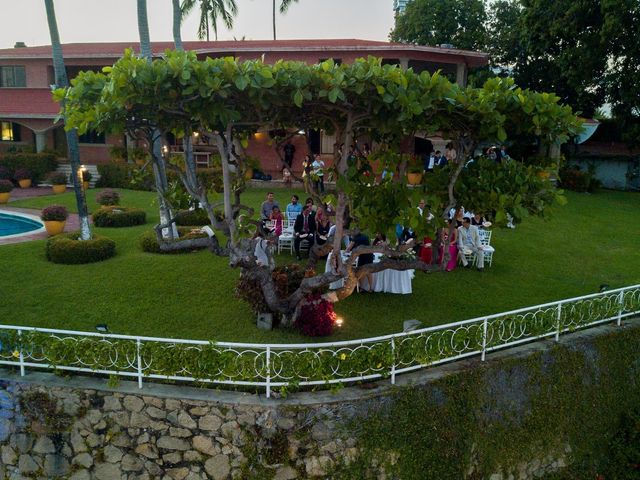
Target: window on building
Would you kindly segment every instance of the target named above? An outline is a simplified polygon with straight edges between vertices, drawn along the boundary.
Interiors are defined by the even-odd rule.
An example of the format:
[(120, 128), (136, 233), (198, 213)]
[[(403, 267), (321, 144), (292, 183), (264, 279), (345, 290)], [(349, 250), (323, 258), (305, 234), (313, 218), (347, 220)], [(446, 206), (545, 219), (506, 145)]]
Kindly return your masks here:
[(19, 87), (26, 87), (26, 81), (25, 66), (0, 66), (0, 87), (6, 88)]
[(2, 141), (19, 142), (21, 139), (21, 132), (20, 127), (18, 124), (11, 122), (6, 122), (2, 121), (4, 122), (0, 122), (0, 140)]
[(323, 131), (321, 131), (321, 149), (320, 153), (325, 154), (334, 154), (334, 147), (336, 140), (335, 134), (330, 135)]
[(92, 144), (105, 144), (105, 137), (104, 133), (101, 133), (91, 130), (84, 134), (79, 136), (79, 143)]

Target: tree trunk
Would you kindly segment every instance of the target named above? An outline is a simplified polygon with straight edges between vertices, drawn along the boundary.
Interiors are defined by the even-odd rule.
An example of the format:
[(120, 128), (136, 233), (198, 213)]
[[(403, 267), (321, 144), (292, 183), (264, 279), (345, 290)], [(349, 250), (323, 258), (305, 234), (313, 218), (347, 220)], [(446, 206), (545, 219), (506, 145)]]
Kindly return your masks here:
[(276, 0), (272, 0), (272, 10), (273, 34), (273, 39), (275, 42), (276, 38)]
[(181, 36), (181, 27), (182, 15), (180, 7), (180, 0), (172, 0), (173, 8), (173, 33), (175, 48), (177, 50), (183, 50), (183, 46)]
[[(66, 131), (66, 137), (68, 146), (68, 150), (72, 173), (71, 175), (80, 222), (81, 234), (80, 240), (89, 240), (91, 236), (88, 213), (85, 196), (79, 176), (79, 170), (81, 164), (79, 150), (77, 129)], [(69, 87), (59, 35), (53, 0), (45, 0), (45, 4), (49, 29), (52, 43), (52, 52), (54, 67), (56, 87), (63, 88)], [(61, 109), (64, 117), (65, 100), (61, 101)]]
[(137, 0), (137, 13), (138, 27), (140, 39), (140, 53), (142, 57), (151, 60), (152, 54), (149, 31), (148, 25), (147, 6), (146, 0)]

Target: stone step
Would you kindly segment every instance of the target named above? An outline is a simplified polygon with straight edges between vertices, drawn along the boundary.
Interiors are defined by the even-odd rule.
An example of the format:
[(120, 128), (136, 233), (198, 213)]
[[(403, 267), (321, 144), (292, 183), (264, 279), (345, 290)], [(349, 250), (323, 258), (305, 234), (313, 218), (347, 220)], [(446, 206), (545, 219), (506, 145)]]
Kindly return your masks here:
[[(96, 182), (101, 178), (96, 165), (88, 164), (83, 166), (87, 171), (91, 173), (92, 177), (91, 181), (89, 183), (91, 188), (95, 187)], [(65, 174), (69, 178), (71, 174), (72, 169), (70, 163), (60, 163), (56, 171)], [(46, 182), (41, 182), (40, 185), (46, 186), (51, 184)], [(71, 187), (72, 185), (69, 181), (66, 186)]]

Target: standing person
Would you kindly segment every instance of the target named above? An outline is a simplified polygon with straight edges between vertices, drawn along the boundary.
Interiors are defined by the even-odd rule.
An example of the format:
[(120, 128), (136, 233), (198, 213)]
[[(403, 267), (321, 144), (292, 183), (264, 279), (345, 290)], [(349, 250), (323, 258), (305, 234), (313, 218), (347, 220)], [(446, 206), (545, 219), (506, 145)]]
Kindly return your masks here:
[(457, 241), (458, 251), (458, 255), (465, 268), (469, 268), (468, 262), (464, 254), (475, 253), (477, 258), (478, 271), (482, 272), (484, 269), (484, 254), (477, 226), (471, 226), (470, 219), (465, 217), (463, 221), (463, 226), (458, 228), (458, 236)]
[(318, 153), (317, 155), (316, 153), (314, 161), (312, 165), (314, 175), (317, 180), (314, 180), (316, 192), (319, 193), (324, 193), (325, 189), (324, 188), (324, 172), (325, 164)]
[(296, 219), (294, 226), (294, 248), (297, 260), (301, 260), (300, 253), (300, 243), (304, 240), (309, 241), (309, 249), (313, 245), (316, 229), (316, 225), (314, 217), (311, 213), (310, 206), (306, 204), (302, 212)]
[(301, 204), (299, 203), (299, 199), (298, 195), (292, 195), (291, 202), (287, 205), (285, 213), (286, 213), (287, 220), (295, 220), (300, 213), (302, 212), (303, 208)]
[(424, 173), (433, 173), (434, 167), (436, 163), (436, 158), (435, 154), (432, 150), (431, 152), (427, 157), (425, 154), (424, 164), (424, 168), (423, 166)]
[(439, 150), (435, 152), (436, 158), (436, 166), (441, 167), (442, 167), (447, 165), (448, 161), (445, 155), (444, 154), (443, 156)]
[(286, 145), (283, 147), (284, 155), (284, 160), (290, 170), (292, 168), (295, 152), (295, 146), (290, 142), (292, 141), (288, 141)]
[(278, 202), (274, 200), (274, 193), (270, 191), (267, 195), (267, 199), (262, 203), (261, 208), (261, 216), (262, 220), (268, 220), (274, 207), (279, 207)]
[[(370, 241), (369, 237), (358, 229), (355, 229), (355, 235), (352, 239), (350, 244), (345, 251), (350, 252), (354, 249), (360, 246), (370, 246)], [(374, 261), (374, 253), (366, 253), (358, 256), (357, 261), (357, 267), (373, 263)], [(373, 274), (369, 273), (364, 276), (367, 280), (368, 291), (373, 291)], [(360, 288), (363, 288), (362, 283)]]
[(442, 244), (439, 248), (440, 254), (440, 260), (443, 264), (445, 258), (444, 253), (444, 245), (447, 240), (449, 240), (449, 248), (448, 248), (450, 257), (448, 262), (445, 266), (445, 270), (448, 272), (452, 271), (456, 266), (458, 258), (458, 248), (457, 243), (458, 233), (457, 229), (453, 228), (451, 237), (449, 239), (449, 233), (450, 227), (453, 221), (449, 220), (447, 225), (443, 227), (441, 236), (442, 240)]
[(457, 157), (457, 153), (454, 147), (452, 142), (450, 142), (446, 145), (445, 152), (445, 157), (448, 163), (454, 163)]
[(310, 155), (306, 154), (302, 164), (303, 169), (302, 172), (302, 176), (305, 192), (306, 193), (311, 193), (311, 187), (310, 185), (311, 179), (312, 163)]

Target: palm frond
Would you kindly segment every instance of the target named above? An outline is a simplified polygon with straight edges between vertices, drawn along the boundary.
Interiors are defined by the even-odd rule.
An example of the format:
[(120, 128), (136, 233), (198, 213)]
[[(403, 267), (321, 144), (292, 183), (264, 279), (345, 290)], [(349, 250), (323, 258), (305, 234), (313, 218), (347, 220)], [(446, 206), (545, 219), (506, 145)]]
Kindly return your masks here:
[(281, 14), (285, 14), (292, 3), (296, 3), (299, 1), (297, 0), (282, 0), (279, 10)]

